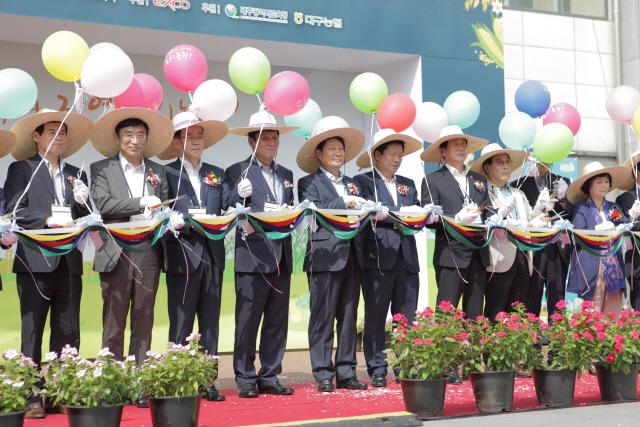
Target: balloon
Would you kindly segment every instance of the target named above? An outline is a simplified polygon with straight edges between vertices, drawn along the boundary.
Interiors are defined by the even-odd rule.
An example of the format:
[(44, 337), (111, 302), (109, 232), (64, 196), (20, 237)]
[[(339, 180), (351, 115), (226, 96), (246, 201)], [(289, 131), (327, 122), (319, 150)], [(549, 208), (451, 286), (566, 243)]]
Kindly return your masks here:
[(517, 150), (521, 150), (527, 148), (532, 144), (537, 131), (536, 125), (533, 119), (527, 114), (520, 112), (516, 112), (506, 115), (501, 121), (499, 127), (499, 132), (500, 138), (507, 148)]
[(388, 95), (388, 89), (384, 80), (377, 74), (367, 72), (359, 75), (352, 81), (349, 91), (350, 97), (352, 102), (357, 109), (365, 113), (371, 114), (378, 111), (379, 107), (382, 102)]
[(515, 95), (515, 103), (518, 110), (527, 114), (533, 118), (540, 117), (546, 112), (549, 107), (551, 100), (550, 94), (546, 86), (540, 82), (535, 80), (530, 80), (521, 84), (518, 88)]
[(118, 96), (126, 91), (132, 83), (134, 75), (134, 68), (131, 60), (126, 53), (121, 50), (111, 49), (99, 49), (91, 54), (82, 66), (81, 78), (84, 91), (96, 97), (107, 98)]
[(200, 50), (193, 46), (185, 44), (181, 44), (171, 49), (167, 54), (164, 61), (164, 72), (169, 83), (177, 89), (184, 92), (194, 91), (205, 81), (208, 70), (207, 60)]
[(264, 90), (271, 76), (271, 69), (270, 64), (267, 58), (262, 52), (257, 49), (249, 47), (245, 47), (235, 52), (231, 58), (229, 64), (229, 75), (234, 85), (243, 92), (254, 95)]
[(237, 106), (237, 96), (232, 86), (223, 80), (213, 79), (204, 82), (196, 89), (193, 95), (193, 105), (196, 115), (203, 120), (215, 120), (224, 121), (231, 117), (235, 111)]
[(566, 125), (559, 123), (552, 123), (543, 126), (534, 138), (533, 149), (535, 156), (540, 162), (547, 163), (554, 163), (562, 160), (568, 156), (573, 148), (574, 141), (574, 137), (571, 131)]
[(416, 113), (416, 117), (412, 126), (414, 131), (419, 137), (428, 142), (432, 143), (439, 139), (441, 130), (450, 124), (446, 111), (439, 105), (432, 102), (425, 102), (417, 106)]
[(577, 134), (581, 124), (581, 118), (576, 108), (569, 104), (562, 103), (552, 105), (543, 116), (543, 124), (546, 125), (550, 123), (561, 123), (570, 128), (574, 136)]
[(273, 113), (286, 116), (294, 114), (303, 109), (309, 98), (309, 86), (304, 77), (297, 73), (292, 71), (284, 71), (274, 75), (269, 81), (264, 92), (265, 103)]
[(463, 129), (467, 128), (475, 123), (479, 116), (480, 112), (480, 104), (476, 96), (470, 92), (466, 91), (458, 91), (451, 94), (445, 101), (443, 107), (449, 119), (449, 125), (457, 125)]
[(308, 99), (307, 104), (296, 114), (285, 116), (284, 121), (287, 126), (294, 126), (300, 128), (291, 132), (295, 135), (304, 138), (310, 138), (314, 127), (322, 118), (322, 113), (317, 103), (311, 99)]
[(328, 116), (324, 118), (317, 122), (312, 131), (311, 136), (314, 136), (325, 131), (334, 129), (339, 128), (348, 128), (349, 126), (347, 122), (343, 119), (337, 116)]
[[(639, 106), (634, 115), (633, 122), (633, 124), (636, 134), (640, 134), (640, 108)], [(1, 94), (1, 90), (0, 92)], [(1, 95), (0, 97), (1, 99)], [(0, 116), (1, 118), (1, 114)]]
[(37, 86), (33, 78), (23, 70), (12, 68), (0, 70), (0, 118), (5, 119), (14, 119), (22, 116), (28, 113), (33, 107), (37, 100), (38, 93)]
[(607, 97), (606, 106), (607, 111), (611, 118), (618, 122), (623, 123), (630, 124), (634, 117), (635, 112), (640, 105), (640, 92), (633, 87), (625, 85), (621, 85), (612, 90)]
[(47, 70), (55, 77), (63, 81), (72, 82), (80, 79), (83, 64), (89, 55), (89, 47), (82, 37), (72, 32), (66, 31), (59, 31), (49, 36), (45, 41), (42, 48), (42, 60)]
[(413, 123), (416, 117), (416, 107), (415, 103), (409, 96), (402, 94), (392, 94), (383, 100), (379, 107), (378, 116), (378, 123), (382, 129), (392, 129), (396, 132), (401, 132), (409, 128)]
[(116, 109), (124, 107), (137, 107), (155, 110), (159, 109), (163, 101), (163, 90), (161, 84), (152, 76), (142, 73), (138, 73), (133, 75), (133, 80), (127, 90), (121, 94), (115, 97), (115, 105)]
[(123, 50), (120, 47), (114, 44), (106, 42), (102, 42), (96, 44), (89, 49), (90, 54), (93, 53), (98, 50), (106, 48), (110, 48), (119, 50)]

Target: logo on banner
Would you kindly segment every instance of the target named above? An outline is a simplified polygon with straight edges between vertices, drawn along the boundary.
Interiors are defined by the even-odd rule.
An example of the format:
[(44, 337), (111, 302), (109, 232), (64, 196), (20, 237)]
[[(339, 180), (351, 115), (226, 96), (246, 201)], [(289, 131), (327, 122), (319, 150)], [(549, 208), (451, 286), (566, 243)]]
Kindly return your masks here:
[(225, 14), (230, 17), (236, 19), (238, 19), (236, 7), (232, 4), (228, 4), (225, 8)]
[(181, 9), (188, 10), (191, 6), (189, 1), (185, 0), (153, 0), (153, 5), (160, 7), (169, 7), (172, 11), (176, 11), (177, 9)]
[(219, 4), (215, 4), (203, 3), (202, 6), (202, 10), (206, 13), (208, 12), (214, 14), (220, 14), (220, 6)]
[(342, 19), (338, 19), (336, 18), (332, 19), (320, 16), (306, 15), (306, 16), (302, 13), (298, 12), (294, 12), (294, 22), (299, 25), (303, 23), (303, 22), (312, 26), (323, 26), (330, 28), (342, 28)]
[(294, 12), (294, 22), (297, 24), (302, 24), (303, 22), (303, 13), (298, 12)]

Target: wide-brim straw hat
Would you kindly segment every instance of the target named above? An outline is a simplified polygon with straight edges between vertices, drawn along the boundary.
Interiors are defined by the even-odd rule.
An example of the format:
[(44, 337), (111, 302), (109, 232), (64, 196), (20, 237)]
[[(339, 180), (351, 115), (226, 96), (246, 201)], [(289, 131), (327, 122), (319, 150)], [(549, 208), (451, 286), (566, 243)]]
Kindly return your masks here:
[(301, 148), (297, 156), (297, 164), (301, 170), (309, 174), (313, 174), (317, 172), (318, 168), (322, 166), (315, 152), (318, 145), (322, 142), (330, 138), (339, 137), (344, 141), (345, 149), (345, 155), (344, 164), (348, 163), (356, 157), (361, 151), (365, 144), (365, 136), (363, 132), (357, 129), (348, 127), (329, 128), (321, 126), (317, 126), (313, 128), (312, 136)]
[(231, 133), (242, 136), (248, 136), (250, 133), (258, 131), (262, 128), (263, 131), (268, 130), (275, 130), (279, 132), (279, 134), (284, 134), (290, 132), (299, 128), (300, 127), (284, 126), (278, 126), (274, 116), (262, 108), (257, 113), (253, 114), (250, 118), (248, 127), (230, 128), (228, 133)]
[(450, 125), (442, 129), (440, 133), (440, 138), (429, 146), (420, 156), (421, 160), (428, 163), (444, 163), (444, 159), (441, 154), (440, 147), (443, 143), (452, 139), (461, 138), (465, 139), (467, 142), (467, 147), (466, 154), (471, 154), (481, 149), (487, 145), (490, 141), (464, 134), (460, 127), (456, 125)]
[(17, 140), (17, 136), (12, 132), (4, 129), (0, 129), (0, 158), (7, 156), (12, 150), (16, 144)]
[(149, 129), (148, 136), (148, 140), (143, 153), (143, 158), (150, 158), (163, 152), (171, 142), (173, 138), (174, 130), (171, 120), (166, 116), (158, 112), (149, 109), (137, 107), (125, 107), (110, 111), (98, 119), (91, 130), (91, 142), (98, 152), (107, 158), (111, 158), (121, 151), (114, 138), (116, 125), (125, 119), (138, 119), (144, 121), (147, 125)]
[(356, 161), (356, 165), (361, 168), (372, 168), (372, 161), (374, 166), (378, 165), (375, 156), (375, 149), (388, 142), (395, 141), (400, 141), (404, 142), (404, 146), (403, 157), (425, 148), (422, 142), (408, 135), (397, 133), (391, 129), (381, 129), (373, 137), (374, 144), (358, 157)]
[(488, 177), (483, 168), (483, 163), (488, 159), (496, 155), (503, 154), (507, 154), (511, 160), (511, 170), (514, 171), (523, 165), (527, 157), (527, 153), (525, 151), (506, 149), (495, 143), (491, 143), (483, 148), (480, 156), (474, 163), (470, 170)]
[(630, 156), (632, 157), (628, 159), (621, 165), (632, 169), (634, 169), (636, 165), (640, 162), (640, 151), (637, 151)]
[(612, 181), (609, 192), (617, 188), (625, 191), (631, 188), (635, 182), (632, 175), (630, 168), (623, 166), (617, 166), (605, 167), (599, 162), (593, 162), (586, 165), (582, 171), (582, 176), (570, 184), (567, 190), (567, 198), (573, 205), (589, 196), (581, 191), (582, 185), (590, 178), (599, 174), (608, 173), (611, 177)]
[(74, 154), (86, 144), (89, 139), (90, 133), (94, 124), (90, 118), (76, 113), (68, 113), (47, 109), (43, 109), (37, 113), (23, 118), (13, 125), (10, 131), (17, 135), (17, 141), (10, 153), (17, 160), (23, 160), (34, 156), (37, 152), (36, 144), (32, 136), (35, 129), (41, 125), (51, 122), (61, 122), (64, 120), (67, 130), (67, 140), (66, 147), (60, 157), (66, 158)]
[[(225, 123), (216, 120), (200, 121), (194, 113), (190, 112), (183, 112), (176, 115), (173, 119), (174, 132), (193, 126), (199, 126), (203, 128), (204, 140), (204, 144), (203, 151), (209, 148), (224, 138), (228, 133), (228, 127)], [(156, 156), (161, 160), (172, 160), (180, 155), (179, 151), (172, 143), (162, 152)]]

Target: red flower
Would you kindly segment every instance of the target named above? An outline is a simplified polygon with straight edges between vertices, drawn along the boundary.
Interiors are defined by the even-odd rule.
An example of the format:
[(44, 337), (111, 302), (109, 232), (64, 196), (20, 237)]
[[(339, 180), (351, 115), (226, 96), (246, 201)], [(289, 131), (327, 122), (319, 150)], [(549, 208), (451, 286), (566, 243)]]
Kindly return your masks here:
[(442, 301), (439, 306), (442, 310), (446, 311), (451, 309), (451, 303), (448, 301)]
[(394, 315), (393, 318), (394, 321), (400, 321), (403, 317), (403, 315), (399, 313), (398, 313)]
[(584, 308), (588, 308), (595, 307), (595, 303), (591, 301), (583, 301), (581, 305), (583, 309)]
[(496, 321), (506, 319), (504, 318), (508, 318), (508, 316), (506, 312), (500, 312), (496, 315), (495, 319)]
[(623, 344), (622, 343), (618, 343), (614, 345), (614, 350), (616, 354), (621, 354), (622, 348), (623, 348)]
[(423, 344), (428, 345), (429, 345), (433, 343), (433, 339), (426, 339), (428, 340), (424, 340)]
[(418, 345), (422, 344), (422, 340), (420, 338), (416, 338), (415, 340), (414, 338), (414, 344)]
[(560, 301), (555, 305), (557, 307), (555, 308), (561, 309), (565, 308), (566, 304), (566, 302), (562, 300)]
[(615, 360), (615, 354), (610, 352), (607, 357), (606, 360), (606, 362), (610, 364), (614, 362)]
[(574, 333), (573, 336), (576, 340), (579, 340), (580, 338), (580, 334), (576, 333)]
[(597, 333), (597, 338), (603, 340), (605, 339), (605, 333), (601, 331)]
[(638, 339), (640, 338), (640, 334), (636, 331), (633, 331), (630, 336), (633, 339)]
[(618, 335), (615, 336), (614, 339), (616, 343), (620, 343), (624, 340), (624, 336), (618, 334)]
[(463, 332), (459, 334), (460, 339), (463, 339), (464, 340), (468, 338), (468, 334)]
[(554, 320), (562, 320), (562, 315), (558, 313), (555, 313), (550, 317)]
[(502, 331), (501, 331), (497, 333), (497, 336), (500, 337), (504, 337), (506, 336), (506, 332)]

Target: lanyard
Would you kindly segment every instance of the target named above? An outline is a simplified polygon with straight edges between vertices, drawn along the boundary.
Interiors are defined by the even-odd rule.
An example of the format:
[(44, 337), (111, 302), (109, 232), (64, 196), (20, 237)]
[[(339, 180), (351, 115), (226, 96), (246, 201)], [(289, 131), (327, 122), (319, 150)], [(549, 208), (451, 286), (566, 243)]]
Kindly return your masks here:
[[(126, 185), (131, 198), (133, 198), (132, 192), (129, 185), (127, 178), (122, 167), (120, 154), (118, 157), (118, 162), (117, 162), (125, 180)], [(143, 174), (143, 186), (142, 197), (144, 197), (146, 186), (146, 181), (144, 171)]]
[[(52, 170), (50, 168), (50, 173), (54, 189), (55, 197), (56, 204), (63, 204), (66, 198), (65, 196), (66, 194), (63, 178), (62, 169), (61, 165), (59, 163), (59, 170), (61, 187), (62, 199), (61, 201), (58, 201), (58, 193), (56, 189), (56, 186), (54, 174)], [(49, 165), (50, 167), (50, 162)]]
[(462, 192), (465, 197), (465, 203), (471, 203), (471, 200), (470, 196), (468, 192), (469, 184), (468, 175), (467, 175), (463, 177), (465, 181), (465, 188), (462, 187), (457, 179), (456, 180), (454, 175), (455, 180)]
[[(276, 194), (276, 180), (275, 175), (276, 177), (275, 169), (272, 169), (271, 176), (272, 174), (272, 183), (273, 187), (272, 189), (272, 193), (275, 199), (274, 202), (279, 203), (278, 198)], [(263, 172), (262, 167), (259, 166), (260, 171), (262, 176), (265, 187), (265, 191), (268, 196), (269, 194), (269, 189), (268, 184)]]

